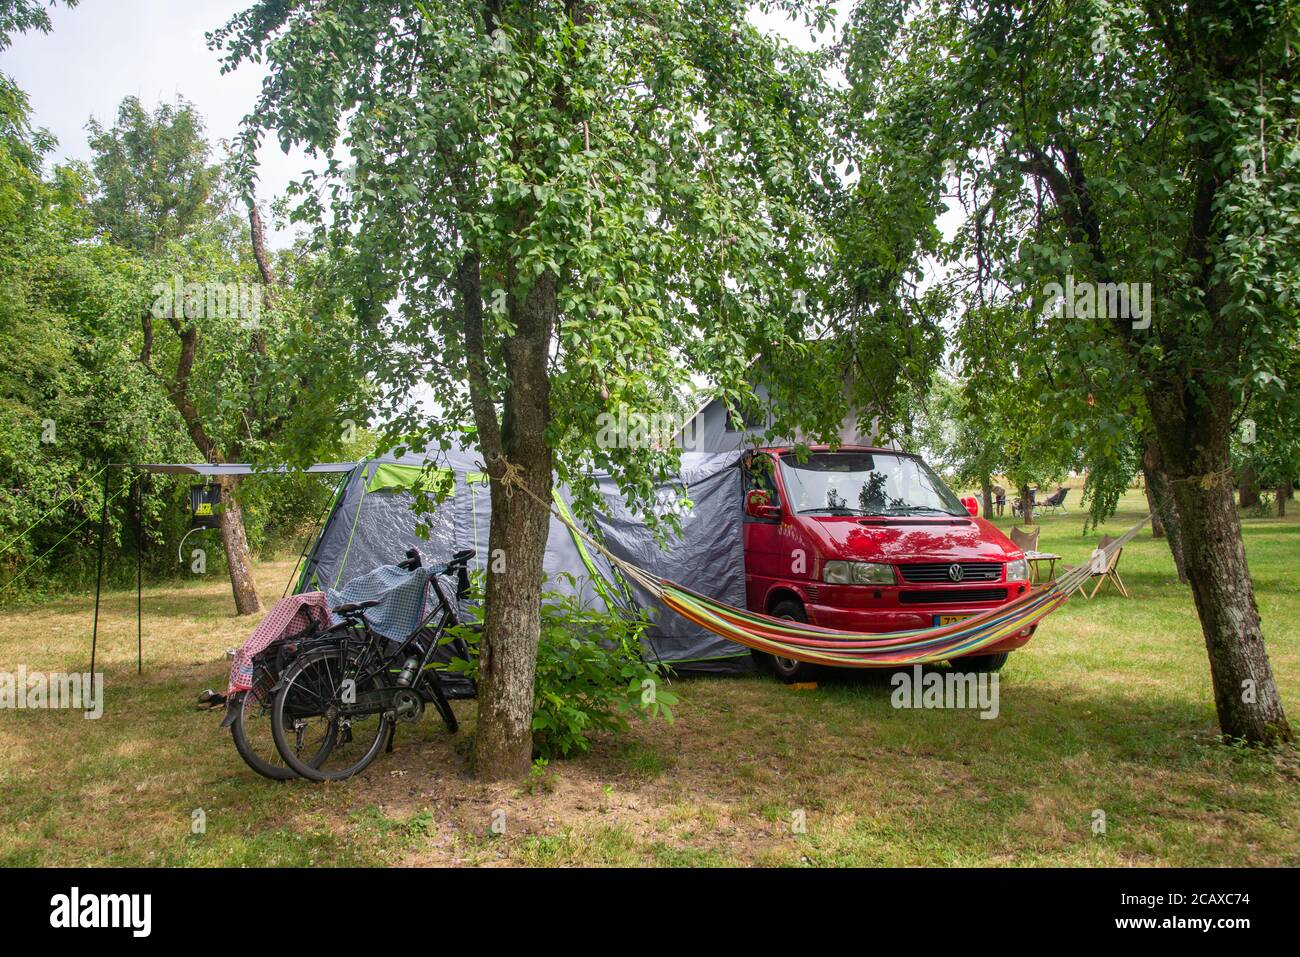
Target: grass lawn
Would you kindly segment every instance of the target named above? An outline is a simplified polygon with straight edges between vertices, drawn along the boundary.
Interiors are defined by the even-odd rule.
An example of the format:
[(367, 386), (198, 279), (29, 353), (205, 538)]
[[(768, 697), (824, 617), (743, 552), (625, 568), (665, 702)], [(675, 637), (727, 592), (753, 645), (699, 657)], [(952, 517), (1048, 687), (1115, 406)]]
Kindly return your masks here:
[[(1300, 865), (1300, 762), (1293, 751), (1250, 752), (1217, 744), (1207, 661), (1190, 593), (1177, 582), (1167, 547), (1145, 533), (1125, 550), (1120, 567), (1133, 598), (1106, 592), (1092, 602), (1076, 599), (1046, 621), (1028, 647), (1012, 656), (1001, 676), (999, 718), (981, 721), (976, 711), (894, 710), (887, 676), (826, 674), (815, 689), (794, 689), (763, 678), (681, 678), (673, 683), (681, 700), (675, 724), (640, 725), (625, 739), (600, 741), (589, 756), (553, 764), (523, 787), (474, 783), (465, 772), (466, 735), (473, 732), (474, 702), (455, 702), (463, 732), (449, 736), (433, 716), (398, 731), (397, 749), (352, 781), (331, 785), (265, 782), (242, 764), (215, 714), (194, 709), (194, 697), (205, 687), (224, 688), (227, 648), (240, 642), (253, 623), (232, 617), (228, 582), (212, 574), (192, 586), (149, 589), (145, 594), (145, 671), (137, 677), (134, 593), (108, 594), (102, 613), (99, 666), (105, 673), (106, 713), (95, 722), (74, 711), (0, 711), (0, 863), (12, 865), (241, 865), (407, 864), (642, 865)], [(1246, 545), (1276, 676), (1291, 719), (1300, 716), (1300, 520), (1245, 520)], [(73, 671), (87, 668), (92, 599), (80, 596), (0, 612), (0, 671)], [(1044, 517), (1040, 547), (1083, 562), (1096, 542), (1074, 510), (1068, 517)], [(268, 562), (257, 569), (267, 603), (279, 597), (292, 563)], [(1146, 511), (1136, 492), (1103, 530), (1115, 535)], [(206, 834), (190, 833), (195, 809), (206, 815)], [(505, 834), (489, 832), (498, 811), (504, 811)], [(1105, 833), (1093, 832), (1096, 811), (1105, 812)], [(793, 833), (798, 811), (807, 833)]]

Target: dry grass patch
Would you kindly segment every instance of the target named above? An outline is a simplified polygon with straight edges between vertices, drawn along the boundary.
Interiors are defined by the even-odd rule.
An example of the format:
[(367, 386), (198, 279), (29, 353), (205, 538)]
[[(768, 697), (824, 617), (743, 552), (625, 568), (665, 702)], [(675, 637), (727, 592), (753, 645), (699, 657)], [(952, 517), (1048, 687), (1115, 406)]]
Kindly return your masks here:
[[(455, 702), (463, 732), (451, 737), (432, 716), (398, 731), (397, 748), (353, 781), (323, 786), (263, 781), (240, 762), (215, 714), (195, 710), (197, 692), (225, 684), (225, 649), (239, 644), (256, 622), (232, 616), (229, 585), (214, 575), (186, 585), (151, 588), (145, 592), (144, 675), (137, 675), (134, 593), (110, 593), (102, 608), (98, 667), (106, 673), (106, 711), (97, 722), (68, 711), (0, 712), (0, 864), (327, 865), (331, 864), (542, 865), (1300, 865), (1300, 766), (1293, 751), (1246, 752), (1217, 743), (1205, 655), (1189, 594), (1176, 583), (1164, 544), (1143, 537), (1126, 549), (1122, 567), (1134, 597), (1071, 601), (1001, 674), (999, 719), (986, 722), (973, 712), (895, 711), (887, 676), (824, 674), (814, 690), (794, 690), (760, 678), (678, 678), (678, 722), (637, 725), (623, 740), (599, 739), (590, 754), (552, 765), (523, 784), (483, 785), (466, 772), (467, 741), (474, 728), (474, 702)], [(1300, 714), (1300, 517), (1282, 522), (1247, 522), (1246, 543), (1283, 699), (1293, 717)], [(0, 670), (84, 671), (89, 651), (90, 600), (83, 596), (0, 611)], [(1045, 519), (1042, 547), (1082, 561), (1096, 541), (1074, 516)], [(274, 561), (257, 568), (267, 604), (279, 597), (291, 563)], [(1105, 531), (1113, 533), (1135, 519), (1140, 503), (1132, 499)], [(190, 834), (194, 809), (206, 813), (207, 833)], [(1093, 833), (1093, 813), (1105, 811), (1106, 833)], [(505, 834), (490, 831), (496, 811), (505, 812)]]

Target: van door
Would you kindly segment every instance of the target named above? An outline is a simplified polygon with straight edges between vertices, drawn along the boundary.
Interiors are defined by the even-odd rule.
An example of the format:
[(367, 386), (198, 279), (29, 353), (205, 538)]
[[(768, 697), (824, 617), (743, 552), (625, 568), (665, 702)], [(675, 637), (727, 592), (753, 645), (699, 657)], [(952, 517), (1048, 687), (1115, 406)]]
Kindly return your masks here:
[[(775, 478), (776, 462), (770, 454), (756, 451), (742, 460), (743, 489), (742, 500), (747, 602), (750, 610), (764, 612), (767, 595), (775, 582), (788, 579), (791, 566), (790, 538), (784, 532), (783, 523), (786, 519), (785, 503), (781, 500)], [(760, 505), (766, 505), (773, 514), (762, 515)]]

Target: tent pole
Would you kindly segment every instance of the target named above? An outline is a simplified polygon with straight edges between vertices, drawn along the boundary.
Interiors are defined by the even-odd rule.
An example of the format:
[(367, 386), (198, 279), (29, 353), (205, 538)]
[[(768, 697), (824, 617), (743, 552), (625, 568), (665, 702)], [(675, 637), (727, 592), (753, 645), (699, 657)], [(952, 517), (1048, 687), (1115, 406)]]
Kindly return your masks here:
[(306, 540), (289, 579), (282, 594), (282, 598), (286, 597), (289, 590), (294, 584), (298, 577), (298, 571), (315, 542), (318, 534), (339, 500), (342, 487), (351, 473), (346, 471), (337, 483), (330, 499), (309, 536)]
[(135, 482), (136, 517), (137, 531), (137, 634), (138, 674), (142, 674), (142, 562), (143, 540), (143, 473), (137, 475)]
[(107, 514), (111, 465), (107, 462), (104, 469), (103, 494), (98, 549), (96, 589), (92, 635), (92, 644), (90, 664), (90, 672), (93, 678), (95, 671), (95, 665), (97, 645), (97, 635), (103, 575), (105, 543), (107, 524)]

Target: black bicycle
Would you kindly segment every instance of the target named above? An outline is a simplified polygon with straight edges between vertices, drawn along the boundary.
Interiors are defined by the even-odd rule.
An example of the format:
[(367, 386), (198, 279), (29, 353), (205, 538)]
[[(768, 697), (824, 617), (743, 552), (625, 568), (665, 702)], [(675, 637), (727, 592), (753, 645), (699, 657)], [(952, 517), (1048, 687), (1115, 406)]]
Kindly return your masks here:
[[(433, 609), (406, 639), (392, 642), (371, 629), (364, 612), (380, 602), (368, 601), (338, 606), (333, 612), (346, 620), (324, 641), (313, 641), (300, 651), (279, 682), (270, 711), (273, 742), (285, 765), (294, 773), (314, 781), (343, 780), (366, 768), (378, 755), (386, 740), (390, 749), (397, 722), (418, 722), (427, 703), (432, 703), (452, 733), (459, 728), (433, 659), (438, 646), (448, 639), (447, 630), (460, 623), (455, 602), (469, 593), (468, 563), (476, 552), (464, 549), (427, 580), (436, 600)], [(448, 596), (439, 580), (441, 576), (456, 576), (456, 595)], [(421, 562), (415, 551), (401, 567), (414, 570)]]

